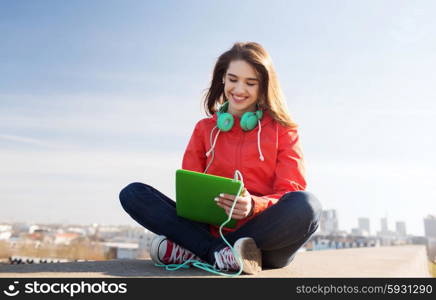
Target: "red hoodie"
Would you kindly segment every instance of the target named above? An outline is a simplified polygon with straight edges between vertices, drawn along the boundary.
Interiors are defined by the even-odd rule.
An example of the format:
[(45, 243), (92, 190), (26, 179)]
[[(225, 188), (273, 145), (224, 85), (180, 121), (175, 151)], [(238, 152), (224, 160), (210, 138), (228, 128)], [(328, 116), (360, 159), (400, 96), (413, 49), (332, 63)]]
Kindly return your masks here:
[[(269, 113), (265, 113), (259, 126), (250, 131), (243, 131), (239, 123), (240, 119), (236, 118), (232, 129), (226, 132), (220, 132), (214, 148), (214, 155), (206, 156), (206, 152), (211, 149), (211, 132), (216, 125), (217, 115), (200, 120), (196, 125), (183, 157), (182, 169), (190, 170), (203, 173), (213, 156), (213, 161), (206, 173), (229, 178), (234, 178), (235, 170), (239, 170), (242, 174), (245, 187), (251, 195), (254, 202), (253, 214), (249, 217), (238, 221), (235, 229), (222, 228), (223, 230), (232, 231), (277, 202), (286, 192), (302, 190), (306, 189), (305, 172), (301, 147), (297, 130), (288, 128), (275, 121)], [(211, 225), (211, 233), (215, 236), (219, 236), (218, 227)], [(214, 139), (219, 129), (215, 129), (213, 135)], [(264, 162), (260, 157), (263, 153)], [(260, 139), (257, 137), (260, 129)]]

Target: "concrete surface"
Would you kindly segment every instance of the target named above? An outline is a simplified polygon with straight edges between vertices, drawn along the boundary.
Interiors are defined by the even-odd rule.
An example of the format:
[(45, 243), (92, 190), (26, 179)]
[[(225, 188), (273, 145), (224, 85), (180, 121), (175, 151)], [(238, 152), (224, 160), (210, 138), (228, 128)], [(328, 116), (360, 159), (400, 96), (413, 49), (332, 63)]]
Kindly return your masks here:
[[(246, 277), (383, 277), (387, 278), (394, 277), (430, 277), (425, 246), (397, 246), (395, 247), (359, 248), (305, 252), (300, 252), (289, 266), (281, 269), (265, 270), (254, 276), (242, 275)], [(30, 277), (34, 278), (51, 277), (85, 278), (94, 277), (220, 277), (195, 268), (185, 269), (171, 272), (155, 266), (150, 260), (112, 260), (110, 261), (96, 261), (65, 263), (18, 265), (0, 264), (0, 277)]]

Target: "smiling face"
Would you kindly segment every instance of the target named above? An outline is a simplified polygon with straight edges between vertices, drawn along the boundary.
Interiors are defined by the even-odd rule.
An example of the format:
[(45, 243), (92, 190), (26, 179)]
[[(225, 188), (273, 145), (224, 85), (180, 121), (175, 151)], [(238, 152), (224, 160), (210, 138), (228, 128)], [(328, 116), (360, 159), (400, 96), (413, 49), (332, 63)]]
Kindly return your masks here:
[(259, 80), (254, 68), (250, 64), (243, 60), (234, 60), (236, 61), (231, 61), (223, 79), (224, 83), (224, 93), (229, 103), (228, 112), (229, 113), (240, 118), (245, 112), (252, 112), (256, 111), (256, 104), (258, 99), (259, 87)]

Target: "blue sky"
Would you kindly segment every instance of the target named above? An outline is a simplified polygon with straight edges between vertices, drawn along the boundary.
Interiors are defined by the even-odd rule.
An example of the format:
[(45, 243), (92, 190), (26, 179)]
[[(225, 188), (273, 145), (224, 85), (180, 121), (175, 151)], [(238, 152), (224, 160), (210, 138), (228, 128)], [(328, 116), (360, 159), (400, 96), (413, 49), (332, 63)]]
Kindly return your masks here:
[(436, 186), (434, 179), (436, 143), (433, 132), (436, 127), (436, 23), (434, 16), (436, 5), (433, 1), (86, 1), (0, 1), (0, 188), (2, 205), (0, 220), (11, 221), (135, 224), (122, 210), (118, 202), (118, 191), (130, 182), (139, 181), (151, 184), (170, 196), (174, 196), (174, 170), (180, 167), (182, 155), (196, 121), (203, 117), (201, 95), (208, 86), (215, 59), (237, 41), (255, 41), (261, 43), (271, 55), (292, 114), (299, 124), (308, 170), (309, 189), (319, 197), (325, 208), (338, 209), (340, 227), (347, 230), (357, 226), (357, 217), (371, 217), (372, 232), (380, 229), (380, 217), (388, 216), (391, 230), (398, 219), (406, 221), (408, 232), (423, 234), (423, 216), (436, 213)]

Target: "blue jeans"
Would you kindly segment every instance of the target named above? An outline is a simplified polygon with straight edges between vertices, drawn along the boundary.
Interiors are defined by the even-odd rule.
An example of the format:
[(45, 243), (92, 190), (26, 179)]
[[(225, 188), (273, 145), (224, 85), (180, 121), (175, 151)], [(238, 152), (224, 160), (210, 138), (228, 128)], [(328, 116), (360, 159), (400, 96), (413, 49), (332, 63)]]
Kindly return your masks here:
[[(280, 268), (288, 265), (294, 257), (298, 249), (306, 243), (318, 227), (321, 208), (319, 201), (311, 193), (304, 191), (288, 192), (274, 205), (270, 207), (234, 231), (226, 234), (225, 237), (232, 246), (238, 238), (249, 237), (254, 239), (262, 254), (262, 268)], [(210, 232), (208, 224), (192, 221), (176, 215), (175, 202), (151, 186), (141, 183), (132, 183), (121, 190), (119, 197), (123, 208), (132, 218), (144, 227), (158, 235), (164, 235), (177, 244), (189, 250), (210, 264), (214, 263), (214, 252), (219, 250), (226, 246), (223, 239), (214, 237)]]

